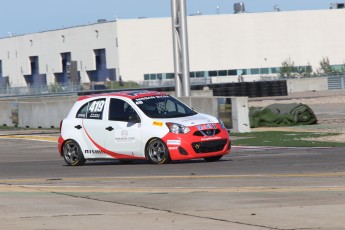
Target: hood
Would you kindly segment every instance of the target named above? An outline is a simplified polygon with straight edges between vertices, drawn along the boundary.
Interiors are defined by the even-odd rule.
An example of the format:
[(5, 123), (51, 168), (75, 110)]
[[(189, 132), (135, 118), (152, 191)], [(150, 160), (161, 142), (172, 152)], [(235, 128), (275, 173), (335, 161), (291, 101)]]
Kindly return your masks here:
[(175, 118), (163, 119), (159, 119), (160, 121), (165, 122), (171, 122), (180, 124), (186, 126), (192, 126), (204, 124), (213, 123), (219, 123), (217, 118), (213, 116), (205, 114), (199, 113), (198, 114), (191, 116)]

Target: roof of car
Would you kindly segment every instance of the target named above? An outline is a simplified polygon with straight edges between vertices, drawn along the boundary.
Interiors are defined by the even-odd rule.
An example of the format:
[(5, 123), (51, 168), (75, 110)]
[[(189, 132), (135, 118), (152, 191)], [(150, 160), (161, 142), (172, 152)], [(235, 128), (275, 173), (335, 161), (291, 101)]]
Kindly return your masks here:
[(168, 95), (165, 93), (156, 91), (144, 90), (138, 90), (134, 91), (123, 91), (108, 93), (98, 94), (94, 94), (82, 96), (78, 98), (78, 102), (79, 101), (91, 98), (105, 96), (109, 97), (114, 96), (127, 97), (125, 98), (133, 99), (151, 96), (159, 96)]

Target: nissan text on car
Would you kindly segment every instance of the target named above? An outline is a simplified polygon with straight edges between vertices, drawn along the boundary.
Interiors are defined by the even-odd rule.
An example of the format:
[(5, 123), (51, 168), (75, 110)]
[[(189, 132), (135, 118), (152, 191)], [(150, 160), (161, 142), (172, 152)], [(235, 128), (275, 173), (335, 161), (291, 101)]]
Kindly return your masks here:
[(216, 117), (196, 112), (177, 99), (162, 92), (143, 90), (139, 91), (127, 91), (112, 93), (80, 96), (65, 119), (60, 123), (60, 136), (58, 142), (59, 153), (68, 165), (82, 165), (88, 160), (118, 159), (123, 162), (139, 159), (145, 159), (155, 164), (162, 164), (174, 160), (184, 160), (202, 158), (208, 161), (217, 161), (224, 155), (230, 153), (231, 143), (228, 132), (221, 120)]

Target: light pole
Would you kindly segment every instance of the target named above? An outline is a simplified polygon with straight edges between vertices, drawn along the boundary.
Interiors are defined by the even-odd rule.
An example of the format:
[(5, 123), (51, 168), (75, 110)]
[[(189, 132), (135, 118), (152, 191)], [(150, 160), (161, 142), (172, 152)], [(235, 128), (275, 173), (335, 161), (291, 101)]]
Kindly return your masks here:
[(186, 4), (186, 0), (171, 0), (172, 16), (172, 28), (173, 40), (174, 62), (174, 66), (175, 86), (176, 96), (179, 97), (183, 96), (190, 97), (190, 83), (189, 62), (188, 39), (187, 21)]

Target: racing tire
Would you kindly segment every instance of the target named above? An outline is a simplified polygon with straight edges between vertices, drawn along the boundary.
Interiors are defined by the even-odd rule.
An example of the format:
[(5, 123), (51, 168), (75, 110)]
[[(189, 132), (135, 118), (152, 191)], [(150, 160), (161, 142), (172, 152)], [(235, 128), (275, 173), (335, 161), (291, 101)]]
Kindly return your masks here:
[(220, 160), (223, 156), (224, 155), (218, 155), (220, 156), (206, 157), (203, 159), (207, 162), (212, 162)]
[(150, 163), (157, 164), (163, 164), (167, 163), (171, 161), (169, 152), (167, 147), (163, 141), (161, 139), (157, 138), (152, 138), (148, 143), (146, 147), (146, 156)]
[(67, 140), (64, 144), (63, 146), (62, 153), (64, 159), (68, 166), (80, 166), (85, 164), (85, 160), (86, 161), (79, 145), (76, 141), (72, 140)]

